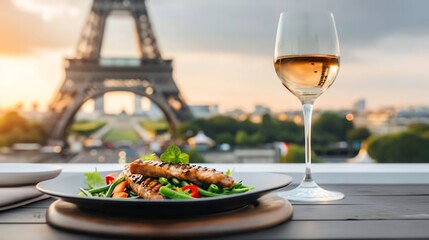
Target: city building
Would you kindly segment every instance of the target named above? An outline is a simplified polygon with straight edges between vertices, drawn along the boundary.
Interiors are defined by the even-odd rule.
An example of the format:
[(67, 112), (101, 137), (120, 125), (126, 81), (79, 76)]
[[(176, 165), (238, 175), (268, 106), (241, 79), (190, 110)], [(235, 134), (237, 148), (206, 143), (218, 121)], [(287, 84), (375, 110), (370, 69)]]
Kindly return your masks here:
[(245, 120), (247, 117), (247, 115), (245, 111), (241, 109), (237, 108), (232, 110), (231, 110), (224, 113), (224, 115), (228, 116), (241, 121)]
[(395, 108), (382, 108), (375, 111), (367, 111), (359, 113), (355, 113), (353, 117), (353, 122), (356, 127), (364, 127), (368, 129), (371, 133), (376, 135), (389, 133), (390, 132), (398, 131), (393, 124), (392, 118), (395, 114)]
[(424, 124), (429, 124), (429, 107), (404, 107), (406, 108), (401, 108), (394, 116), (393, 120), (395, 125), (399, 128), (401, 128), (405, 129), (408, 125), (413, 124), (421, 123)]
[(257, 104), (259, 105), (255, 105), (253, 112), (249, 115), (250, 120), (255, 123), (260, 123), (262, 120), (263, 115), (268, 114), (272, 115), (271, 114), (271, 109), (265, 106), (261, 105)]
[(302, 124), (303, 122), (302, 115), (302, 111), (287, 111), (285, 112), (281, 112), (277, 114), (276, 115), (277, 119), (281, 121), (292, 121), (296, 123), (297, 124)]
[(164, 116), (164, 115), (160, 109), (155, 103), (151, 101), (147, 98), (143, 98), (143, 102), (141, 106), (140, 104), (140, 110), (137, 110), (137, 106), (136, 108), (136, 112), (139, 115), (143, 116), (151, 120), (157, 120), (165, 117)]
[(268, 107), (261, 105), (257, 104), (259, 105), (255, 105), (254, 110), (251, 114), (254, 115), (258, 115), (271, 114), (271, 109)]
[(144, 113), (143, 107), (142, 104), (142, 96), (135, 94), (135, 108), (134, 115), (143, 115)]
[(354, 117), (354, 122), (355, 126), (360, 127), (365, 127), (369, 129), (373, 134), (384, 134), (393, 132), (397, 132), (406, 130), (409, 125), (418, 123), (429, 124), (429, 107), (422, 107), (414, 106), (412, 107), (406, 107), (398, 109), (391, 107), (379, 109), (375, 111), (367, 111), (362, 114), (356, 114)]
[(190, 105), (190, 108), (192, 113), (195, 118), (209, 118), (219, 114), (219, 109), (217, 104), (209, 104), (207, 105)]
[(103, 95), (99, 97), (94, 99), (94, 112), (96, 112), (100, 114), (104, 114), (104, 95)]
[(353, 105), (353, 110), (354, 114), (364, 114), (366, 110), (366, 100), (364, 99), (360, 99), (356, 101)]

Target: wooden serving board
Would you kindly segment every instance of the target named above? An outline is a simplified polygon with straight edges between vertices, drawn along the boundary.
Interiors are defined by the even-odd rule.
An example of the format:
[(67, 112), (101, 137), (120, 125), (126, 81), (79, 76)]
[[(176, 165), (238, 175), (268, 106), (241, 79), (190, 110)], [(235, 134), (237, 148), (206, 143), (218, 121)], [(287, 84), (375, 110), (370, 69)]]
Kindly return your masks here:
[(160, 237), (165, 238), (182, 237), (199, 237), (220, 235), (236, 233), (240, 233), (272, 227), (288, 220), (292, 217), (293, 209), (291, 204), (285, 199), (272, 194), (259, 198), (257, 203), (253, 204), (241, 209), (229, 212), (181, 219), (148, 219), (132, 217), (127, 217), (125, 208), (123, 216), (112, 215), (108, 215), (108, 208), (104, 214), (83, 211), (74, 204), (59, 200), (51, 204), (47, 212), (47, 221), (51, 226), (67, 230), (99, 235), (122, 237)]

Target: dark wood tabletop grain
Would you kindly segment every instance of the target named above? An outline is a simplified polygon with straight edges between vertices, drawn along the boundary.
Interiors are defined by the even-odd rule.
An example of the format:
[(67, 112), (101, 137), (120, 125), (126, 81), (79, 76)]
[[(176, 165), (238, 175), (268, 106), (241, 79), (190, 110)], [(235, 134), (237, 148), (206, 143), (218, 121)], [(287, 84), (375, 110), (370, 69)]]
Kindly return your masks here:
[[(321, 203), (292, 203), (294, 207), (294, 214), (292, 220), (278, 226), (265, 230), (251, 232), (243, 234), (219, 237), (212, 239), (429, 239), (429, 185), (424, 184), (420, 185), (327, 185), (323, 187), (345, 193), (346, 198), (340, 201)], [(104, 239), (106, 238), (62, 231), (51, 227), (46, 223), (45, 212), (54, 199), (49, 199), (16, 209), (0, 212), (0, 239), (16, 239), (49, 240), (60, 239), (64, 240), (73, 239)]]

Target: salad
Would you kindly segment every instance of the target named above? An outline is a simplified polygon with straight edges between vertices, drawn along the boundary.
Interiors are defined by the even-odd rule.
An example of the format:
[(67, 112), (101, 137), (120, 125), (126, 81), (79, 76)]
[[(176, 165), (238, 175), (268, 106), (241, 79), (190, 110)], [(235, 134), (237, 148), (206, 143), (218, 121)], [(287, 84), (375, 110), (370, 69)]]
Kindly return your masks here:
[(124, 198), (133, 199), (140, 198), (152, 200), (173, 199), (194, 199), (208, 197), (218, 197), (227, 195), (243, 193), (251, 190), (255, 187), (246, 186), (241, 182), (236, 182), (231, 176), (234, 170), (228, 170), (224, 173), (216, 170), (200, 166), (189, 164), (189, 156), (181, 151), (177, 146), (171, 145), (159, 158), (154, 154), (150, 154), (142, 157), (124, 166), (124, 170), (118, 174), (112, 173), (103, 178), (96, 170), (94, 172), (84, 173), (86, 187), (80, 188), (79, 195), (89, 197), (114, 198)]

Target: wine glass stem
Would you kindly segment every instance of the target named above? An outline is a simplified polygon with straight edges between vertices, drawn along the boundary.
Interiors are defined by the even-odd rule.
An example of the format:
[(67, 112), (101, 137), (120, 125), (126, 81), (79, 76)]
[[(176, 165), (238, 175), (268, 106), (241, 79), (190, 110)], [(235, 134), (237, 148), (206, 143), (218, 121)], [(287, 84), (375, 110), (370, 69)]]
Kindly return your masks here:
[(304, 181), (309, 182), (314, 181), (312, 180), (311, 171), (311, 124), (313, 107), (313, 103), (311, 101), (310, 103), (306, 102), (308, 103), (303, 103), (303, 118), (304, 122), (305, 140), (305, 156), (306, 170), (305, 174)]

